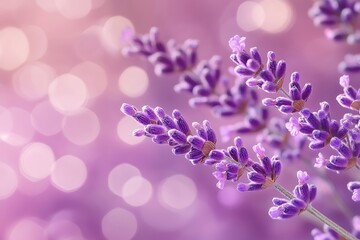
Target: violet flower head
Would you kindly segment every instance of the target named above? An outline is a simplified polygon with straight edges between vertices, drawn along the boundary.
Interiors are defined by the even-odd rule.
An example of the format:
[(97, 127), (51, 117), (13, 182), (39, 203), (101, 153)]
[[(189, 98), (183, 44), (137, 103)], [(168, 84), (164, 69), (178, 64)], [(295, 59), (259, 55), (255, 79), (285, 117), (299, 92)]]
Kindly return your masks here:
[(181, 114), (180, 111), (176, 110), (173, 111), (172, 116), (166, 114), (162, 108), (158, 107), (154, 109), (146, 105), (142, 107), (141, 111), (132, 106), (128, 104), (124, 103), (121, 107), (121, 111), (125, 114), (132, 117), (144, 127), (142, 129), (138, 129), (134, 131), (134, 136), (140, 137), (141, 136), (145, 136), (151, 138), (154, 143), (161, 144), (167, 144), (173, 148), (172, 150), (174, 154), (185, 154), (190, 151), (191, 147), (190, 143), (186, 141), (187, 136), (191, 134), (190, 130), (187, 123)]
[[(225, 150), (223, 150), (223, 155), (219, 154), (217, 150), (212, 150), (209, 155), (209, 159), (205, 160), (205, 164), (209, 164), (211, 165), (215, 164), (215, 172), (213, 172), (213, 176), (218, 180), (217, 185), (218, 188), (223, 189), (226, 181), (230, 181), (234, 182), (238, 181), (243, 174), (247, 168), (251, 166), (253, 162), (249, 157), (247, 149), (243, 145), (242, 139), (239, 137), (234, 138), (234, 145), (229, 147)], [(218, 154), (221, 158), (214, 159), (213, 155), (217, 156)]]
[(359, 3), (353, 0), (317, 0), (309, 11), (309, 16), (313, 19), (314, 25), (318, 26), (322, 26), (326, 27), (325, 32), (327, 37), (332, 40), (337, 41), (346, 41), (353, 44), (356, 38), (356, 31), (354, 31), (354, 20), (358, 17), (359, 13)]
[[(324, 239), (333, 240), (340, 240), (345, 239), (341, 236), (335, 231), (327, 225), (325, 225), (324, 224), (322, 232), (321, 230), (316, 228), (311, 231), (311, 235), (313, 236), (314, 240), (326, 240)], [(360, 239), (360, 216), (354, 216), (352, 219), (352, 234), (356, 239)]]
[(268, 145), (274, 149), (281, 159), (290, 161), (297, 160), (301, 159), (302, 154), (301, 154), (306, 142), (306, 138), (302, 135), (298, 135), (290, 138), (290, 134), (287, 128), (290, 121), (286, 123), (285, 119), (277, 118), (272, 118), (259, 136), (257, 140)]
[(294, 198), (291, 199), (273, 198), (273, 202), (274, 206), (269, 209), (269, 216), (274, 219), (285, 219), (290, 218), (296, 216), (307, 209), (307, 208), (315, 198), (317, 190), (315, 186), (316, 185), (308, 184), (309, 177), (307, 173), (302, 171), (298, 171), (297, 176), (299, 184), (293, 189)]
[(351, 181), (353, 182), (349, 182), (347, 185), (348, 190), (352, 192), (352, 200), (356, 202), (359, 202), (360, 200), (360, 182), (358, 181)]
[(309, 98), (311, 94), (312, 90), (312, 86), (310, 83), (306, 83), (303, 88), (300, 86), (299, 81), (300, 77), (298, 73), (294, 72), (291, 76), (291, 80), (289, 84), (289, 89), (287, 93), (286, 92), (286, 97), (278, 97), (274, 99), (268, 98), (263, 99), (263, 104), (266, 106), (275, 106), (281, 113), (287, 114), (301, 111), (304, 107), (306, 102)]
[(148, 61), (154, 65), (154, 70), (157, 75), (161, 75), (178, 71), (183, 71), (192, 68), (196, 63), (197, 59), (197, 55), (196, 50), (199, 43), (195, 40), (189, 39), (185, 41), (181, 46), (177, 45), (173, 39), (165, 43), (159, 40), (159, 32), (157, 28), (154, 27), (150, 29), (149, 33), (141, 36), (133, 36), (128, 47), (123, 48), (123, 53), (126, 55), (141, 55), (147, 57)]
[(209, 157), (212, 150), (215, 150), (215, 148), (217, 140), (214, 130), (210, 127), (210, 123), (206, 120), (204, 120), (203, 125), (199, 124), (200, 123), (195, 122), (191, 125), (196, 129), (197, 135), (189, 135), (187, 138), (187, 142), (190, 144), (191, 148), (190, 150), (185, 156), (191, 163), (195, 165), (195, 164), (202, 163)]
[(248, 169), (247, 177), (250, 181), (247, 183), (239, 183), (237, 186), (238, 191), (242, 192), (247, 191), (252, 191), (264, 189), (269, 187), (273, 185), (276, 181), (280, 174), (281, 170), (281, 164), (278, 157), (274, 155), (271, 159), (266, 156), (264, 147), (260, 143), (252, 147), (256, 154), (259, 161), (252, 164), (250, 169)]
[(229, 45), (233, 52), (238, 54), (242, 52), (245, 48), (245, 42), (246, 38), (245, 37), (241, 37), (237, 35), (236, 35), (229, 40)]
[[(360, 71), (360, 54), (349, 54), (345, 55), (344, 59), (341, 63), (340, 61), (339, 68), (338, 66), (340, 72), (351, 73), (356, 73)], [(360, 43), (360, 40), (359, 41)]]
[(359, 112), (360, 108), (360, 89), (356, 90), (353, 86), (350, 85), (350, 81), (349, 76), (345, 75), (343, 75), (342, 77), (341, 75), (339, 82), (340, 84), (343, 88), (343, 94), (339, 94), (336, 99), (337, 99), (337, 101), (342, 107), (350, 109)]

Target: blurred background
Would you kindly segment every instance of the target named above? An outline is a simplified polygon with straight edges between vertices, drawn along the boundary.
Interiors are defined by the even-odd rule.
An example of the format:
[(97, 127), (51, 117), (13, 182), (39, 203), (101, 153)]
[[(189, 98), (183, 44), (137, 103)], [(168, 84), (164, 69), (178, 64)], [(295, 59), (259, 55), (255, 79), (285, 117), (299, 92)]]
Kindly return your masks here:
[[(308, 107), (317, 111), (320, 101), (327, 100), (331, 105), (336, 118), (345, 112), (337, 107), (335, 96), (342, 91), (338, 83), (337, 66), (347, 52), (358, 52), (357, 48), (329, 41), (324, 37), (323, 29), (314, 27), (307, 13), (313, 1), (268, 0), (244, 1), (122, 0), (0, 0), (0, 224), (0, 240), (57, 240), (198, 239), (216, 240), (221, 239), (311, 239), (310, 230), (320, 226), (304, 216), (284, 221), (272, 221), (267, 214), (273, 196), (281, 197), (273, 189), (252, 193), (238, 193), (231, 183), (221, 191), (216, 188), (211, 167), (193, 166), (182, 157), (172, 155), (169, 147), (156, 145), (147, 139), (133, 137), (131, 133), (138, 125), (131, 118), (123, 116), (118, 109), (124, 101), (140, 108), (144, 105), (161, 106), (170, 113), (175, 108), (180, 109), (189, 122), (208, 119), (217, 131), (221, 125), (237, 122), (236, 118), (223, 120), (213, 117), (208, 109), (193, 109), (189, 107), (187, 94), (174, 94), (173, 87), (178, 81), (178, 75), (156, 77), (151, 66), (146, 60), (136, 57), (125, 58), (120, 52), (125, 45), (120, 36), (125, 27), (130, 27), (140, 34), (147, 33), (151, 26), (158, 26), (163, 41), (173, 38), (180, 43), (189, 38), (200, 40), (199, 59), (208, 59), (215, 54), (222, 56), (224, 73), (232, 64), (229, 59), (230, 50), (227, 44), (229, 38), (236, 34), (247, 37), (247, 47), (257, 46), (265, 59), (267, 50), (275, 51), (278, 59), (286, 59), (289, 74), (293, 71), (300, 71), (301, 81), (314, 83), (314, 93)], [(308, 163), (300, 162), (285, 163), (284, 172), (278, 181), (291, 189), (296, 183), (296, 170), (308, 170), (319, 187), (319, 195), (314, 205), (350, 231), (351, 224), (333, 203), (333, 194), (323, 180), (317, 178)], [(326, 174), (337, 182), (338, 193), (355, 215), (360, 213), (345, 186), (351, 175)], [(244, 136), (248, 148), (255, 144), (254, 136)], [(359, 87), (357, 76), (351, 76), (353, 85)], [(307, 157), (314, 160), (317, 153), (310, 152)], [(228, 143), (219, 143), (219, 147), (226, 147)]]

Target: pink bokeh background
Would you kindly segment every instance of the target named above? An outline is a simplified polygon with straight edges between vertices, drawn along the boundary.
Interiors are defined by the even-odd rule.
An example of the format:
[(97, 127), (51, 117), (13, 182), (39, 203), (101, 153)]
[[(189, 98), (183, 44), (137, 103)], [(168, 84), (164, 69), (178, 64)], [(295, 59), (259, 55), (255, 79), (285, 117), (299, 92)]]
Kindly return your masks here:
[[(168, 112), (175, 108), (180, 109), (189, 122), (208, 119), (217, 131), (221, 125), (236, 122), (236, 118), (222, 120), (213, 117), (208, 109), (191, 109), (186, 94), (175, 95), (172, 87), (178, 82), (178, 75), (156, 77), (151, 65), (139, 57), (127, 58), (121, 54), (121, 48), (127, 44), (120, 38), (124, 28), (130, 27), (139, 33), (146, 33), (152, 25), (160, 28), (160, 38), (164, 40), (175, 38), (179, 43), (190, 37), (200, 41), (199, 59), (207, 59), (216, 54), (223, 56), (223, 71), (233, 64), (229, 60), (228, 38), (236, 34), (246, 36), (248, 46), (258, 46), (264, 57), (268, 50), (276, 51), (278, 59), (286, 59), (289, 72), (299, 71), (302, 80), (313, 82), (314, 92), (309, 108), (317, 109), (319, 101), (327, 100), (337, 111), (335, 96), (342, 91), (338, 84), (337, 64), (347, 52), (356, 52), (358, 49), (326, 40), (321, 29), (314, 27), (307, 14), (312, 1), (268, 0), (246, 1), (118, 0), (0, 0), (0, 7), (0, 205), (0, 240), (27, 240), (176, 239), (311, 239), (310, 230), (319, 225), (306, 216), (283, 221), (272, 221), (267, 214), (273, 196), (279, 196), (273, 189), (252, 193), (238, 193), (231, 184), (221, 191), (215, 187), (216, 181), (211, 174), (212, 169), (202, 166), (193, 166), (182, 157), (172, 155), (169, 148), (155, 145), (147, 139), (137, 139), (130, 134), (138, 125), (120, 113), (119, 108), (124, 101), (140, 107), (144, 105), (161, 106)], [(348, 229), (350, 225), (331, 202), (331, 193), (324, 182), (313, 174), (321, 189), (314, 205)], [(278, 180), (290, 189), (296, 184), (295, 172), (299, 169), (313, 172), (306, 163), (284, 163), (284, 173)], [(349, 179), (346, 174), (340, 179), (331, 172), (328, 177), (336, 179), (340, 194), (355, 214), (359, 213), (344, 186)], [(254, 136), (245, 137), (248, 148), (255, 143)], [(352, 76), (354, 86), (359, 87), (356, 76)], [(333, 112), (335, 117), (341, 117), (342, 110)], [(220, 143), (220, 147), (226, 147), (228, 143)], [(310, 153), (309, 159), (317, 155)]]

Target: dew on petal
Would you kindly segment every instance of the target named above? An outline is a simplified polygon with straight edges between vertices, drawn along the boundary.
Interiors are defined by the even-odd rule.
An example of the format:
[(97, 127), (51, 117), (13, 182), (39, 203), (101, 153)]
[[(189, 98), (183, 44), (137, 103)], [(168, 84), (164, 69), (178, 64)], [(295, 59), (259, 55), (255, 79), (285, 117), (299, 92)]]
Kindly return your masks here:
[(137, 224), (138, 226), (137, 220), (134, 214), (127, 210), (120, 208), (115, 208), (110, 211), (103, 217), (101, 225), (103, 234), (108, 240), (117, 240), (119, 239), (124, 240), (128, 240), (133, 238), (137, 231)]
[(11, 71), (19, 67), (27, 60), (29, 53), (29, 42), (25, 33), (21, 29), (13, 27), (6, 27), (0, 31), (0, 47), (1, 51), (0, 58), (0, 69), (7, 71)]
[(144, 94), (146, 91), (148, 87), (149, 82), (147, 73), (141, 68), (135, 66), (131, 66), (129, 67), (123, 71), (119, 78), (118, 84), (121, 91), (126, 95), (130, 97), (138, 97)]
[(38, 142), (34, 142), (29, 144), (24, 147), (20, 155), (20, 169), (25, 177), (32, 181), (38, 181), (43, 179), (49, 176), (51, 172), (52, 166), (55, 160), (55, 157), (52, 149), (47, 145), (43, 143)]
[(78, 77), (71, 74), (63, 74), (55, 79), (49, 86), (49, 98), (51, 103), (58, 111), (67, 113), (76, 111), (80, 109), (86, 102), (87, 98), (87, 91), (86, 86), (82, 80)]
[(87, 109), (83, 109), (71, 115), (65, 116), (63, 123), (63, 133), (66, 138), (71, 142), (77, 145), (86, 145), (94, 141), (98, 136), (100, 132), (100, 123), (97, 115), (93, 112)]
[(57, 159), (53, 166), (51, 176), (52, 185), (61, 191), (66, 192), (72, 192), (77, 190), (82, 187), (85, 182), (87, 178), (87, 170), (86, 166), (82, 160), (74, 156), (70, 155), (66, 155), (58, 159)]

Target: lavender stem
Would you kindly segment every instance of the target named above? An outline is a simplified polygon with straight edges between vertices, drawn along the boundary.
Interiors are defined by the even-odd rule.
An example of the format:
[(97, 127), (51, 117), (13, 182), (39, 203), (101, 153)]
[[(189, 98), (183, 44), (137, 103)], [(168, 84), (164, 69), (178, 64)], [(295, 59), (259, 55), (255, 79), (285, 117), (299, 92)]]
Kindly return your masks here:
[[(324, 224), (328, 225), (331, 228), (347, 240), (357, 240), (353, 235), (337, 224), (323, 214), (315, 208), (313, 206), (309, 205), (306, 209), (308, 212)], [(274, 183), (274, 187), (284, 196), (289, 199), (293, 199), (294, 197), (292, 193), (288, 191), (288, 190), (278, 183), (276, 183), (278, 182)]]

